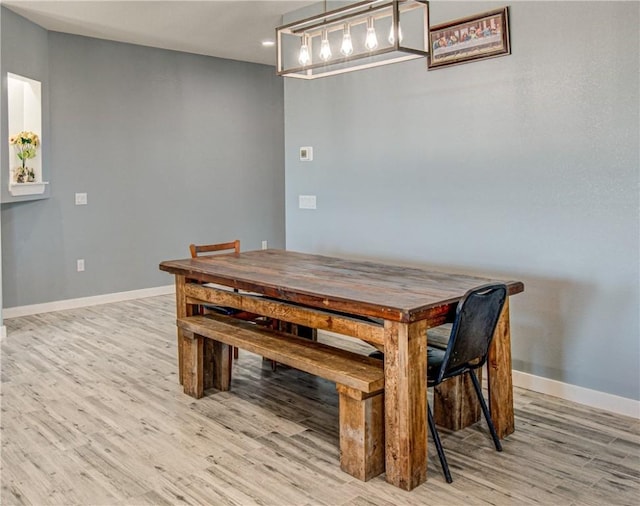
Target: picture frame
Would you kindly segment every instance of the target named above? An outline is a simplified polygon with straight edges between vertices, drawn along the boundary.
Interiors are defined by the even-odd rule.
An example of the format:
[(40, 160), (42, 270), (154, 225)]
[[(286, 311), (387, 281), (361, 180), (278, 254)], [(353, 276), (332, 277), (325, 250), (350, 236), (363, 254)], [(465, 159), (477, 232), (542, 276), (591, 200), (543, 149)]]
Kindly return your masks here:
[(429, 43), (430, 47), (428, 61), (429, 70), (511, 54), (509, 27), (509, 16), (508, 6), (429, 27)]

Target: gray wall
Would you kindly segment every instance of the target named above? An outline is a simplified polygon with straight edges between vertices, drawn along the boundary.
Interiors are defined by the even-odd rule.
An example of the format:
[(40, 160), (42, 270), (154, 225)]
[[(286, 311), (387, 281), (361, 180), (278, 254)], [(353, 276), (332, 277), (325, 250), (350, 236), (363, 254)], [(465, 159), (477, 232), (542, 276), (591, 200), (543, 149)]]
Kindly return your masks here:
[[(633, 399), (640, 399), (638, 260), (639, 82), (638, 40), (639, 4), (634, 2), (514, 2), (511, 7), (512, 55), (428, 72), (424, 59), (307, 82), (287, 78), (285, 85), (285, 130), (287, 249), (375, 259), (442, 270), (524, 280), (526, 292), (512, 299), (514, 367), (521, 371)], [(503, 5), (494, 3), (431, 2), (432, 25)], [(317, 194), (318, 210), (297, 209), (298, 194)], [(314, 146), (314, 161), (308, 164), (297, 160), (299, 146)]]
[[(49, 152), (47, 140), (49, 131), (48, 86), (48, 64), (47, 31), (4, 8), (0, 8), (0, 140), (0, 202), (21, 201), (48, 197), (50, 189), (46, 188), (44, 194), (36, 196), (22, 197), (15, 197), (9, 194), (8, 188), (10, 161), (14, 160), (14, 155), (8, 148), (7, 141), (10, 134), (8, 130), (8, 116), (3, 112), (7, 110), (7, 72), (19, 74), (39, 81), (43, 84), (42, 109), (42, 137), (44, 141), (39, 154), (44, 157), (42, 161), (42, 168), (43, 180), (47, 180), (49, 175)], [(2, 263), (4, 263), (2, 252), (2, 228), (0, 219), (0, 328), (3, 324), (2, 309), (3, 305), (2, 274)], [(0, 215), (5, 207), (0, 204)]]
[[(3, 292), (4, 308), (172, 284), (174, 280), (157, 269), (160, 260), (188, 257), (188, 244), (241, 239), (243, 249), (259, 249), (264, 238), (275, 248), (284, 245), (283, 83), (270, 67), (49, 32), (47, 41), (49, 62), (51, 199), (2, 206)], [(74, 192), (88, 192), (88, 206), (74, 206)], [(77, 258), (85, 258), (86, 272), (76, 273)], [(3, 49), (17, 51), (14, 41), (3, 40)]]
[[(42, 82), (42, 144), (37, 156), (42, 157), (42, 171), (43, 181), (48, 181), (50, 176), (49, 107), (49, 98), (48, 94), (49, 82), (48, 41), (48, 32), (44, 29), (7, 9), (1, 7), (0, 12), (0, 37), (2, 41), (2, 48), (0, 62), (0, 68), (2, 84), (0, 98), (3, 110), (7, 110), (7, 71)], [(8, 116), (3, 114), (0, 118), (1, 139), (0, 146), (0, 203), (47, 198), (51, 189), (46, 186), (44, 194), (31, 196), (14, 197), (8, 192), (9, 173), (10, 165), (15, 167), (17, 160), (14, 153), (8, 150), (7, 141), (12, 132), (8, 132)]]

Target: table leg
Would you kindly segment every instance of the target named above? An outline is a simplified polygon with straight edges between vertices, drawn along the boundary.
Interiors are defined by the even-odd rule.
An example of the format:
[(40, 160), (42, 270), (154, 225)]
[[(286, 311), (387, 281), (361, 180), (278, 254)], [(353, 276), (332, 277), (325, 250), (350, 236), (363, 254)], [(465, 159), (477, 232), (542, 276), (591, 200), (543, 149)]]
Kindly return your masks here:
[(498, 436), (502, 438), (514, 432), (515, 428), (513, 401), (511, 350), (509, 308), (509, 299), (507, 298), (496, 329), (488, 357), (487, 367), (490, 411)]
[[(177, 318), (182, 318), (188, 315), (185, 293), (185, 277), (177, 274), (175, 278), (176, 290), (176, 312)], [(179, 382), (182, 386), (184, 383), (184, 358), (183, 347), (184, 337), (182, 329), (181, 330), (178, 326), (177, 331), (178, 366), (178, 376)]]
[[(477, 422), (481, 416), (481, 410), (473, 384), (469, 374), (459, 376), (450, 378), (434, 388), (434, 396), (433, 409), (434, 419), (436, 424), (454, 431), (460, 430)], [(477, 369), (476, 372), (479, 380), (482, 381), (482, 376), (481, 369)]]
[(426, 364), (426, 321), (415, 322), (411, 324), (385, 321), (385, 341), (384, 345), (385, 359), (385, 462), (386, 478), (388, 482), (405, 490), (411, 490), (425, 481), (427, 470)]

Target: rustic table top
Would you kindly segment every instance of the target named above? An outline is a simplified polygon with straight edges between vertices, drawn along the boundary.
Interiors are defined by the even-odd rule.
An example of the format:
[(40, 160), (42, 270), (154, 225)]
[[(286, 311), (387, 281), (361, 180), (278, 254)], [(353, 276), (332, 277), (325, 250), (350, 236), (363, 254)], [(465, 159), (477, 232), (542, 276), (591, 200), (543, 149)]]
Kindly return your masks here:
[(281, 250), (270, 249), (244, 252), (237, 255), (233, 254), (165, 261), (160, 264), (161, 270), (195, 280), (221, 284), (235, 288), (252, 291), (276, 298), (315, 307), (407, 322), (428, 317), (429, 310), (456, 303), (469, 289), (491, 282), (506, 283), (511, 295), (524, 291), (523, 283), (432, 271), (417, 268), (365, 261), (360, 261)]

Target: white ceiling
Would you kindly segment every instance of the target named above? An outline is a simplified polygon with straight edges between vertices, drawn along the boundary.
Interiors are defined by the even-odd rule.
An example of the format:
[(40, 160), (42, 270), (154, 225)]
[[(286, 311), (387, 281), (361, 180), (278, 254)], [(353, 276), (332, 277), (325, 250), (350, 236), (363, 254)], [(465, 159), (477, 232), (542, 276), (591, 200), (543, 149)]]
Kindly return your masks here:
[(282, 14), (313, 4), (319, 1), (277, 0), (180, 0), (176, 1), (68, 0), (31, 1), (27, 0), (0, 0), (1, 4), (20, 15), (49, 30), (180, 51), (264, 64), (275, 65), (275, 47), (262, 47), (261, 42), (268, 39), (274, 40), (275, 28), (282, 23)]

